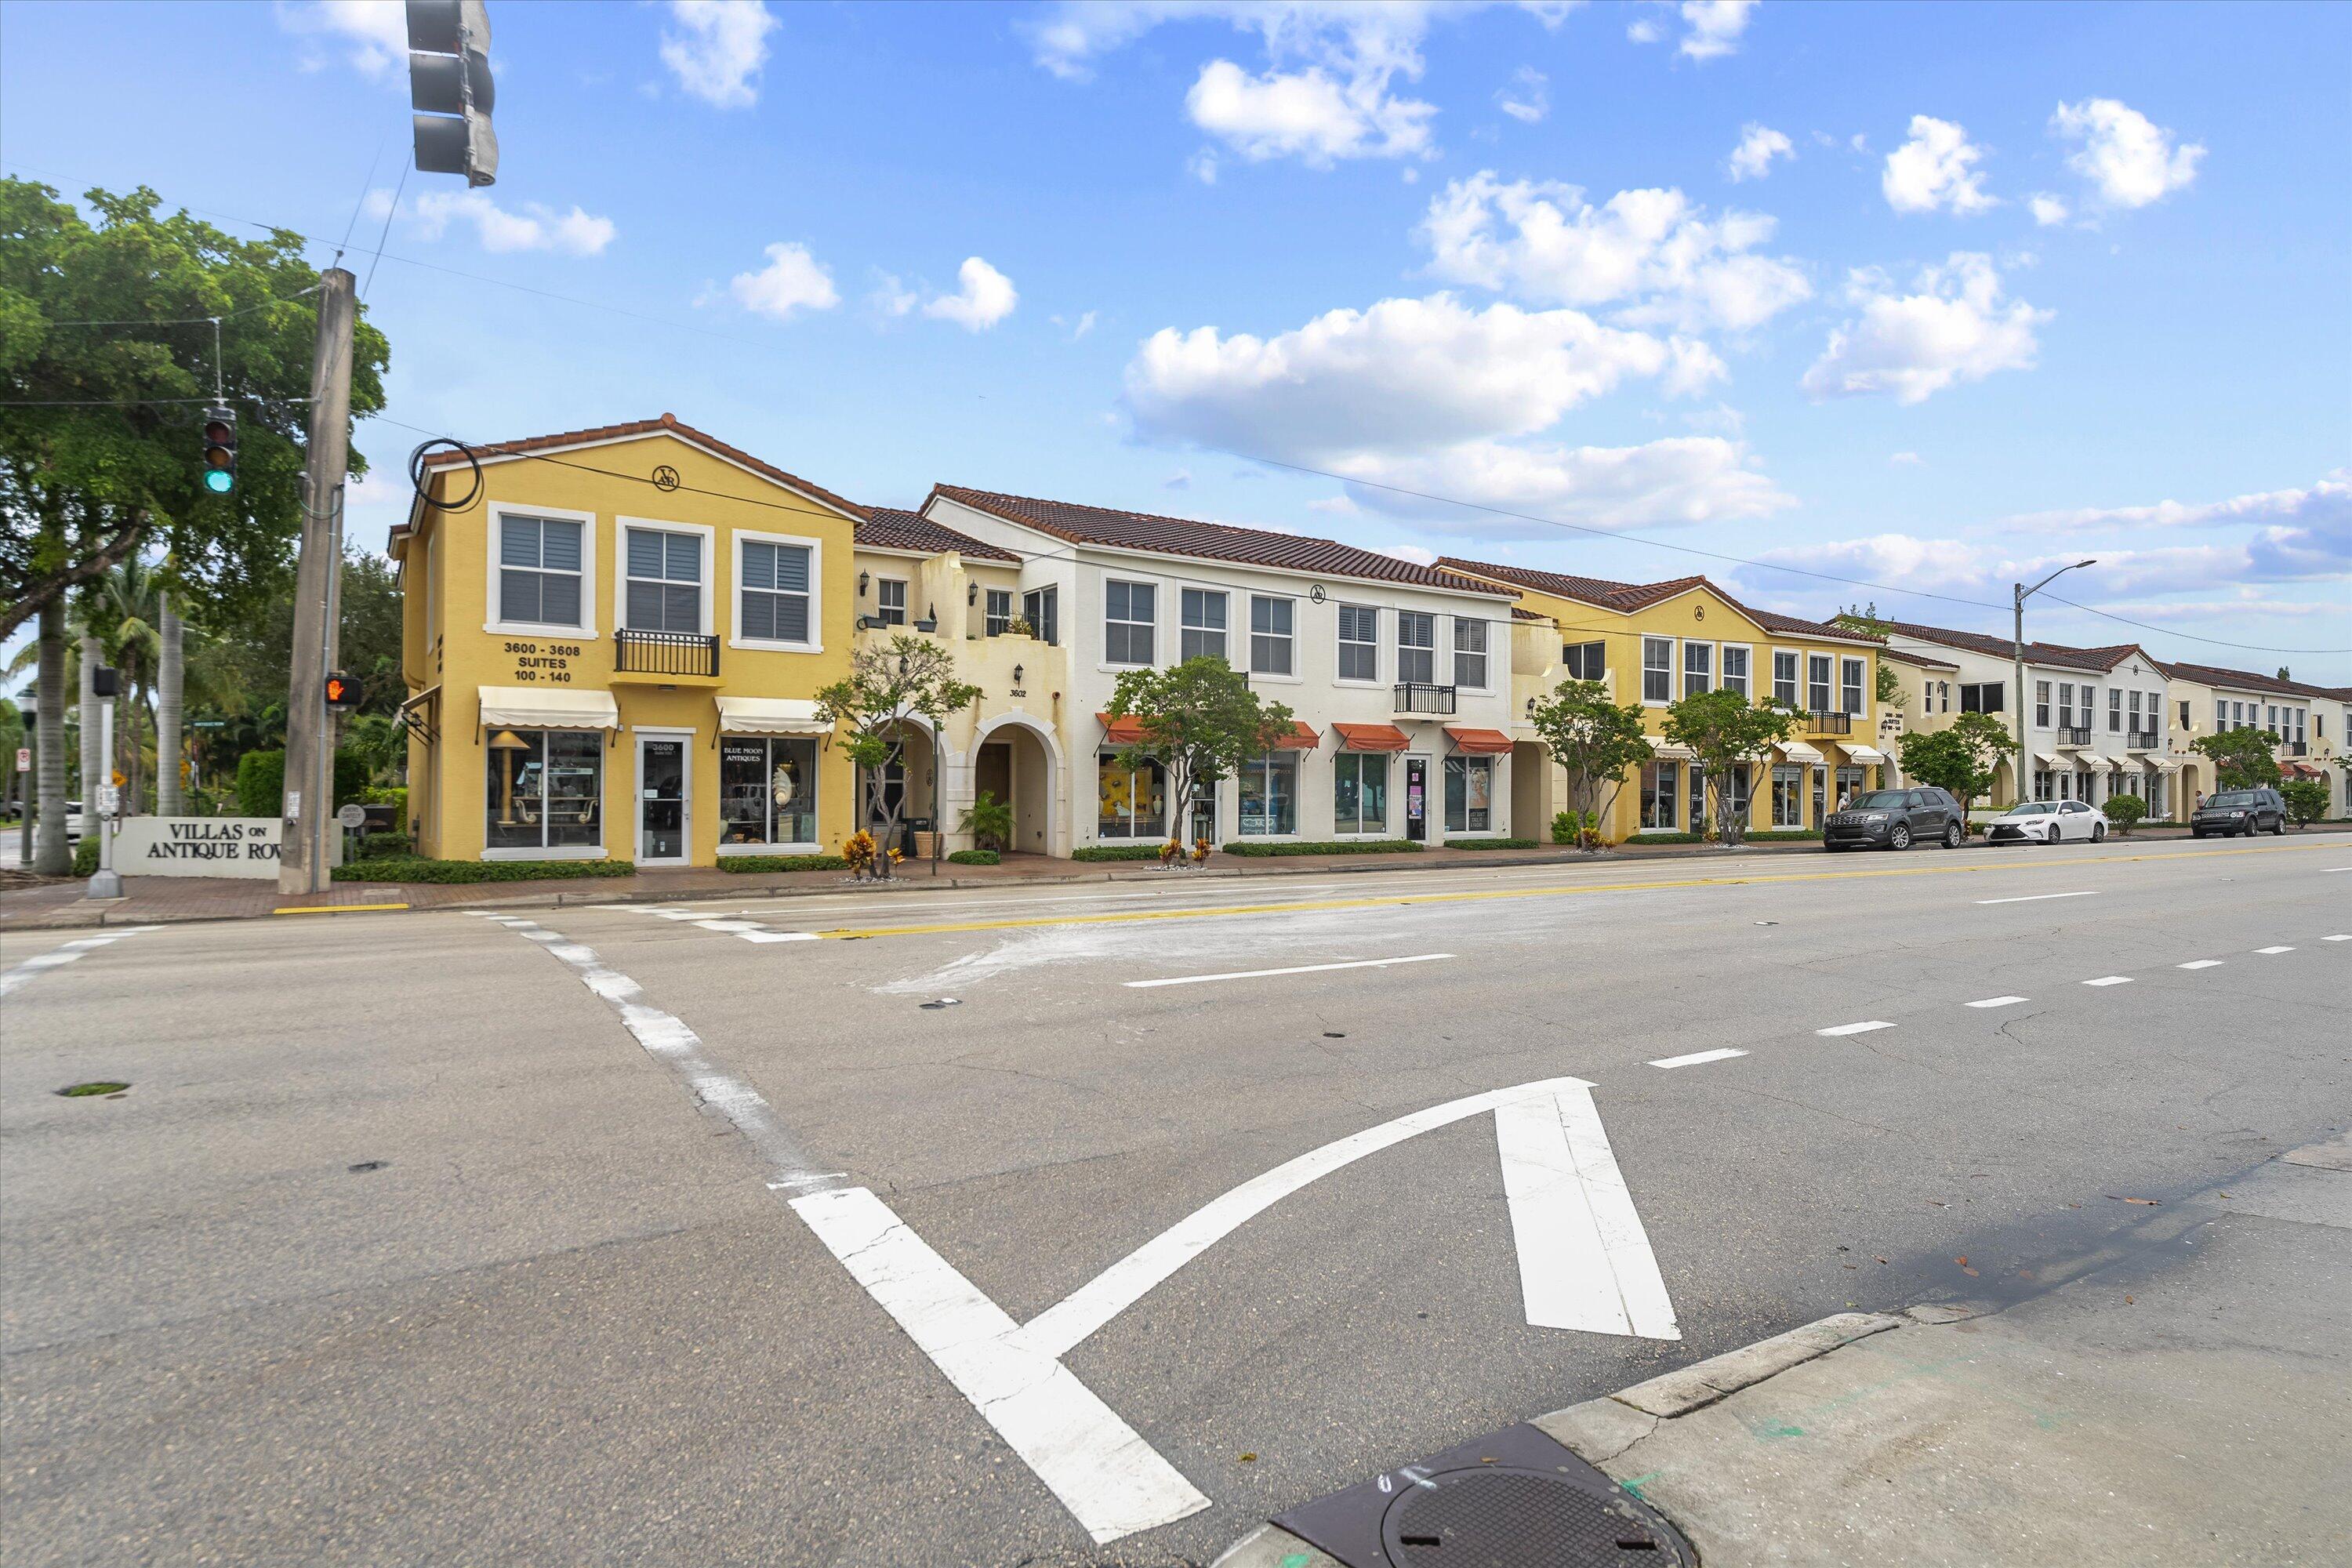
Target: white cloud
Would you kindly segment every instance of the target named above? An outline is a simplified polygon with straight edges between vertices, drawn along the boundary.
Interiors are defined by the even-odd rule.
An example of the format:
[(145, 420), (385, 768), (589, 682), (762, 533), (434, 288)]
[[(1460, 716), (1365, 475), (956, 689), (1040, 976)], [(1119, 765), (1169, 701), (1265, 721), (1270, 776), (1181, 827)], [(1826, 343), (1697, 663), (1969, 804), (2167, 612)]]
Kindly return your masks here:
[(1294, 155), (1312, 167), (1328, 167), (1337, 159), (1418, 155), (1428, 151), (1434, 105), (1389, 95), (1385, 73), (1367, 72), (1342, 81), (1316, 66), (1298, 72), (1272, 71), (1254, 76), (1229, 60), (1216, 59), (1203, 67), (1185, 102), (1192, 121), (1253, 162)]
[(1549, 85), (1546, 74), (1531, 67), (1521, 67), (1514, 74), (1511, 83), (1497, 90), (1494, 96), (1502, 111), (1525, 124), (1541, 121), (1549, 112)]
[(1349, 495), (1342, 494), (1309, 500), (1307, 505), (1308, 510), (1341, 516), (1359, 516), (1362, 510)]
[(345, 60), (366, 76), (386, 80), (397, 74), (404, 77), (407, 48), (404, 7), (397, 0), (282, 0), (274, 9), (280, 28), (298, 37), (331, 38), (345, 47)]
[(950, 321), (974, 333), (991, 328), (1013, 312), (1018, 296), (1012, 280), (977, 255), (967, 258), (959, 268), (960, 289), (956, 294), (936, 296), (922, 307), (925, 316)]
[(1899, 293), (1885, 273), (1867, 268), (1851, 274), (1846, 298), (1861, 313), (1832, 332), (1822, 354), (1803, 377), (1802, 387), (1812, 397), (1886, 395), (1911, 405), (1958, 382), (1975, 382), (2001, 370), (2030, 368), (2039, 347), (2033, 330), (2051, 317), (2021, 300), (2005, 300), (1992, 258), (1981, 253), (1954, 252), (1944, 265), (1921, 269), (1909, 294)]
[(1203, 147), (1186, 162), (1186, 171), (1202, 184), (1213, 185), (1217, 182), (1218, 162), (1214, 149)]
[(1981, 149), (1969, 142), (1962, 125), (1916, 113), (1909, 122), (1909, 140), (1886, 156), (1882, 180), (1884, 195), (1895, 211), (1907, 213), (1946, 210), (1960, 216), (1979, 212), (1998, 204), (1980, 188), (1984, 172), (1974, 167), (1984, 156)]
[(1734, 182), (1765, 178), (1775, 157), (1794, 159), (1793, 144), (1786, 133), (1749, 121), (1743, 129), (1742, 139), (1727, 160), (1727, 168), (1729, 176)]
[(1734, 53), (1759, 0), (1683, 0), (1678, 9), (1688, 29), (1678, 47), (1680, 55), (1699, 61)]
[(1163, 481), (1162, 488), (1172, 490), (1181, 490), (1190, 489), (1192, 483), (1192, 474), (1189, 469), (1180, 468)]
[(1454, 181), (1432, 201), (1418, 235), (1433, 250), (1431, 271), (1439, 278), (1576, 307), (1622, 303), (1629, 324), (1674, 326), (1685, 331), (1753, 329), (1811, 292), (1803, 274), (1790, 261), (1751, 254), (1772, 236), (1776, 221), (1768, 216), (1731, 211), (1712, 221), (1678, 190), (1625, 190), (1596, 207), (1575, 186), (1524, 181), (1504, 184), (1491, 171)]
[(1433, 565), (1438, 558), (1438, 552), (1426, 546), (1408, 544), (1371, 546), (1374, 553), (1424, 566)]
[(1668, 365), (1661, 382), (1664, 389), (1671, 396), (1695, 395), (1717, 381), (1729, 380), (1728, 367), (1706, 342), (1679, 336), (1670, 339)]
[(1924, 464), (1924, 460), (1916, 451), (1903, 450), (1891, 453), (1888, 459), (1890, 466), (1920, 466)]
[(1652, 44), (1659, 41), (1663, 37), (1663, 30), (1655, 21), (1643, 17), (1628, 25), (1626, 35), (1630, 42), (1643, 45)]
[(1081, 313), (1070, 329), (1070, 340), (1074, 342), (1083, 339), (1092, 331), (1097, 321), (1097, 311), (1089, 310)]
[(2037, 226), (2045, 227), (2063, 225), (2070, 217), (2070, 208), (2062, 198), (2048, 193), (2035, 193), (2029, 199), (2029, 208)]
[(805, 245), (780, 242), (766, 247), (768, 265), (757, 271), (739, 274), (731, 279), (730, 293), (744, 309), (778, 321), (788, 321), (796, 310), (828, 310), (839, 303), (839, 297), (827, 268), (814, 259)]
[(2000, 526), (2030, 533), (2055, 530), (2214, 527), (2262, 523), (2286, 523), (2352, 538), (2352, 468), (2338, 468), (2307, 488), (2250, 493), (2214, 502), (2188, 503), (2168, 500), (2139, 506), (2061, 510), (2024, 514), (2005, 520)]
[(687, 92), (718, 108), (747, 108), (757, 100), (755, 80), (769, 56), (768, 35), (780, 25), (761, 0), (670, 0), (671, 19), (677, 29), (665, 28), (659, 45), (660, 57)]
[(2200, 143), (2175, 145), (2174, 133), (2115, 99), (2089, 99), (2074, 105), (2060, 104), (2051, 122), (2053, 134), (2082, 146), (2069, 157), (2069, 166), (2091, 183), (2103, 202), (2113, 207), (2141, 207), (2190, 184), (2206, 150)]
[(917, 291), (906, 287), (897, 275), (875, 269), (875, 287), (867, 296), (868, 304), (879, 314), (887, 318), (904, 317), (913, 310), (919, 301)]
[(1427, 454), (1391, 456), (1363, 454), (1335, 460), (1335, 469), (1348, 479), (1358, 503), (1418, 520), (1444, 531), (1490, 538), (1550, 536), (1545, 525), (1479, 514), (1396, 491), (1414, 491), (1612, 531), (1685, 525), (1765, 517), (1795, 503), (1753, 466), (1743, 446), (1719, 437), (1695, 436), (1665, 438), (1626, 447), (1471, 441)]
[(471, 189), (460, 192), (439, 190), (424, 192), (411, 204), (410, 214), (418, 233), (426, 239), (438, 239), (454, 222), (472, 224), (485, 250), (494, 253), (547, 250), (577, 256), (600, 255), (617, 235), (612, 220), (588, 214), (576, 205), (564, 213), (535, 202), (521, 203), (519, 211), (501, 208), (486, 190)]

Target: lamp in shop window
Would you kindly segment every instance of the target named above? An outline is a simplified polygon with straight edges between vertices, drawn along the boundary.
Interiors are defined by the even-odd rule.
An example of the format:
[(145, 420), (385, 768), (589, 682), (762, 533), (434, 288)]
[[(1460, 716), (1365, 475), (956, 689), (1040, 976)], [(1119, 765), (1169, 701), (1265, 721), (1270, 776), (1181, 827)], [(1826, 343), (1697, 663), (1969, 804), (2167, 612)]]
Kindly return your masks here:
[(488, 750), (507, 754), (501, 771), (501, 812), (499, 826), (515, 826), (513, 805), (515, 773), (520, 763), (520, 753), (530, 752), (530, 745), (510, 731), (500, 731), (488, 742)]

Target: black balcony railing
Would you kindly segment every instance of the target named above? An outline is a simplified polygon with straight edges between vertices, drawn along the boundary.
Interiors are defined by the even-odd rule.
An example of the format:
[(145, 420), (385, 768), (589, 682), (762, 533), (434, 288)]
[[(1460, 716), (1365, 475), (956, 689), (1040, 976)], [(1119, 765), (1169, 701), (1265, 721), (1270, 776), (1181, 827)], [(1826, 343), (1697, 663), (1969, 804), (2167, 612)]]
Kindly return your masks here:
[(2126, 733), (2126, 749), (2134, 751), (2153, 751), (2160, 749), (2162, 744), (2160, 732), (2151, 730), (2134, 730)]
[(2076, 727), (2063, 727), (2056, 731), (2056, 743), (2066, 746), (2085, 747), (2092, 743), (2092, 729), (2087, 726)]
[(717, 677), (719, 664), (719, 638), (710, 636), (622, 628), (614, 632), (616, 673), (689, 677)]
[(1820, 734), (1851, 735), (1853, 716), (1847, 713), (1816, 710), (1806, 715), (1806, 727), (1809, 732)]
[(2308, 755), (2308, 743), (2305, 741), (2282, 742), (2277, 749), (2287, 757), (2300, 758)]
[(1456, 689), (1455, 686), (1417, 682), (1405, 682), (1395, 685), (1393, 710), (1402, 713), (1452, 715), (1456, 712)]

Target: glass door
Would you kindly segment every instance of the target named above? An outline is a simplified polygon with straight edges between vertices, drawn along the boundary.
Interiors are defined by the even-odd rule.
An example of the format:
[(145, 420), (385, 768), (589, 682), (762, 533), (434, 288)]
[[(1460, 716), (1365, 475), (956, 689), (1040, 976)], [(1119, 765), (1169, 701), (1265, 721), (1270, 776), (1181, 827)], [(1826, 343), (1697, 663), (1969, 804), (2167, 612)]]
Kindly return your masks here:
[(640, 795), (640, 829), (636, 858), (639, 864), (682, 864), (687, 860), (688, 805), (688, 739), (638, 736), (638, 777)]
[(1427, 814), (1428, 803), (1428, 761), (1425, 756), (1412, 755), (1405, 758), (1405, 817), (1406, 837), (1412, 842), (1424, 842), (1428, 836)]

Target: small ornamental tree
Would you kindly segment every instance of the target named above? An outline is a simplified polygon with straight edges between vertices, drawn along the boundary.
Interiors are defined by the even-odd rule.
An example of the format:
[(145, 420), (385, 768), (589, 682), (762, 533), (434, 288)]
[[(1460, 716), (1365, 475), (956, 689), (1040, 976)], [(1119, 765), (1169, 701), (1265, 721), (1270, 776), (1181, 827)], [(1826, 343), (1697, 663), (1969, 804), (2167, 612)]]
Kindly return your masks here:
[(1760, 758), (1767, 748), (1787, 739), (1794, 722), (1794, 713), (1776, 706), (1755, 704), (1739, 692), (1721, 688), (1686, 695), (1668, 706), (1663, 731), (1665, 740), (1691, 749), (1701, 767), (1721, 846), (1727, 849), (1738, 847), (1746, 827), (1728, 785), (1738, 764)]
[(2289, 818), (2298, 827), (2316, 823), (2326, 816), (2329, 805), (2327, 786), (2322, 780), (2298, 779), (2281, 785), (2281, 795)]
[(2260, 728), (2242, 728), (2200, 737), (2193, 742), (2193, 749), (2204, 754), (2215, 763), (2219, 789), (2239, 789), (2278, 786), (2282, 774), (2273, 753), (2276, 737)]
[(1282, 704), (1263, 702), (1240, 673), (1221, 658), (1202, 655), (1164, 669), (1132, 668), (1119, 674), (1107, 713), (1112, 720), (1132, 719), (1141, 732), (1141, 739), (1118, 752), (1121, 764), (1131, 769), (1149, 758), (1161, 766), (1170, 812), (1170, 843), (1179, 844), (1192, 819), (1192, 802), (1198, 790), (1234, 773), (1244, 759), (1269, 752), (1296, 728), (1293, 712)]
[(2147, 816), (2147, 804), (2141, 797), (2133, 794), (2122, 794), (2112, 796), (2105, 805), (2103, 810), (2120, 836), (2127, 837)]
[(1548, 696), (1536, 699), (1528, 721), (1566, 776), (1574, 841), (1589, 852), (1603, 845), (1601, 825), (1631, 771), (1654, 755), (1643, 731), (1643, 710), (1637, 705), (1615, 705), (1601, 681), (1567, 680)]
[(2015, 737), (1995, 714), (1965, 712), (1956, 716), (1948, 729), (1906, 733), (1897, 742), (1903, 773), (1918, 784), (1942, 788), (1956, 797), (1962, 808), (1964, 822), (1976, 799), (1990, 791), (1999, 760), (2018, 751)]
[(867, 644), (853, 653), (850, 677), (824, 687), (816, 694), (819, 719), (845, 729), (844, 752), (865, 774), (868, 797), (863, 820), (880, 826), (874, 875), (887, 879), (892, 864), (887, 848), (894, 839), (903, 799), (893, 801), (882, 785), (890, 765), (903, 763), (907, 721), (919, 718), (935, 729), (947, 715), (979, 700), (982, 689), (955, 679), (952, 656), (939, 643), (901, 633), (884, 645)]

